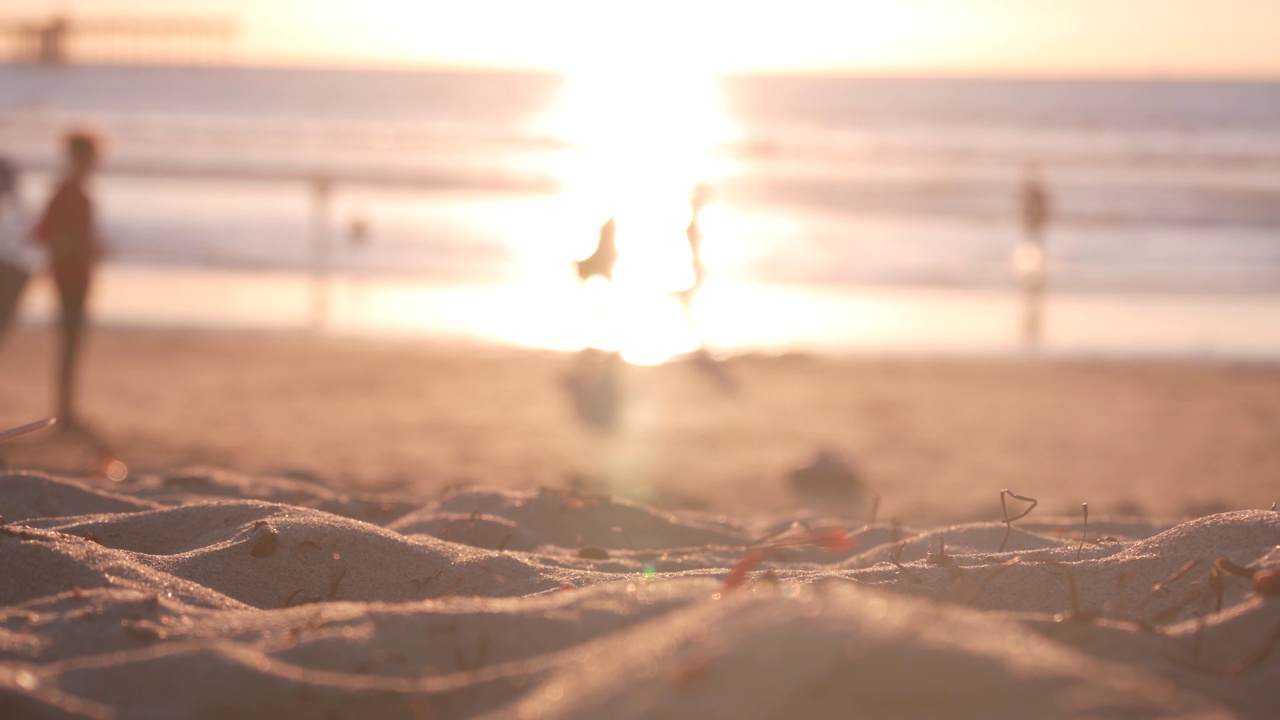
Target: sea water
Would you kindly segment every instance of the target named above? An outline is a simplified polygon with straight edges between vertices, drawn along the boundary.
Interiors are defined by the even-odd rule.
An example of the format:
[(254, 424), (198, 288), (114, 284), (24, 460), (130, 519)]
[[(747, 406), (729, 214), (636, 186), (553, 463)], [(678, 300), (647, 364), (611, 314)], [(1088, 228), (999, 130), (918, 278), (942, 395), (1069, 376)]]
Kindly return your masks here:
[[(0, 65), (0, 151), (24, 167), (23, 204), (34, 214), (57, 175), (57, 137), (68, 127), (88, 124), (107, 139), (107, 159), (95, 188), (110, 255), (95, 302), (99, 318), (119, 323), (291, 329), (320, 321), (330, 332), (419, 335), (570, 349), (590, 344), (622, 347), (641, 360), (688, 349), (955, 352), (1020, 352), (1020, 293), (1013, 258), (1022, 236), (1017, 197), (1025, 165), (1039, 166), (1053, 207), (1044, 250), (1048, 285), (1040, 350), (1057, 353), (1279, 357), (1280, 285), (1280, 84), (1231, 82), (733, 77), (712, 80), (696, 95), (622, 86), (575, 94), (573, 79), (550, 74)], [(599, 226), (610, 214), (619, 217), (619, 291), (579, 285), (570, 262), (591, 253)], [(707, 279), (686, 311), (670, 295), (692, 281), (685, 201), (697, 181), (710, 186), (713, 200), (700, 219)], [(51, 298), (37, 286), (26, 308), (29, 319), (48, 318)]]

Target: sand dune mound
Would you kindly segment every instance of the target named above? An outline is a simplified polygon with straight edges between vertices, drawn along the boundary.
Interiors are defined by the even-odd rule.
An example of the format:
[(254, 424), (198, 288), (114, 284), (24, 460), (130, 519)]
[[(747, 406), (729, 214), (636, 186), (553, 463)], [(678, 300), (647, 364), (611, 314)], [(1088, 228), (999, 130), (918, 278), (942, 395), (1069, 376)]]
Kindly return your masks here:
[(432, 506), (412, 512), (389, 525), (391, 529), (406, 535), (418, 534), (427, 535), (451, 542), (487, 549), (500, 550), (504, 549), (530, 551), (538, 547), (540, 540), (526, 532), (514, 521), (501, 517), (474, 512), (469, 514), (442, 512)]
[(1178, 692), (1172, 684), (1134, 668), (1108, 664), (1075, 652), (1011, 621), (999, 621), (976, 611), (897, 596), (841, 582), (816, 584), (791, 592), (771, 586), (710, 602), (592, 645), (579, 666), (562, 670), (497, 717), (588, 718), (732, 717), (737, 718), (922, 717), (974, 718), (1083, 717), (1230, 718), (1230, 714), (1207, 701)]
[(415, 500), (396, 496), (338, 492), (316, 481), (293, 477), (250, 475), (216, 468), (194, 467), (158, 476), (143, 477), (121, 486), (134, 494), (165, 504), (188, 502), (195, 498), (214, 499), (252, 499), (312, 508), (376, 524), (385, 524), (415, 509), (418, 505)]
[(365, 523), (309, 509), (250, 502), (213, 503), (132, 514), (69, 518), (68, 522), (36, 521), (62, 533), (53, 537), (91, 537), (109, 548), (118, 548), (128, 562), (192, 581), (255, 607), (272, 608), (322, 601), (353, 600), (394, 602), (457, 594), (496, 596), (521, 595), (560, 587), (561, 583), (581, 580), (580, 573), (561, 569), (555, 577), (548, 569), (511, 555), (482, 551), (420, 535), (412, 538)]
[(96, 542), (104, 547), (154, 555), (170, 555), (207, 547), (230, 540), (239, 532), (241, 527), (290, 510), (287, 506), (282, 506), (250, 501), (229, 501), (214, 504), (204, 503), (141, 512), (86, 515), (30, 519), (24, 522), (25, 526), (43, 528), (81, 537), (91, 535)]
[(155, 595), (175, 596), (196, 607), (223, 607), (239, 605), (217, 591), (153, 569), (128, 554), (103, 548), (92, 541), (47, 531), (29, 530), (11, 524), (0, 528), (0, 578), (0, 605), (13, 605), (48, 596), (100, 587), (127, 588)]
[(1126, 546), (1117, 556), (1117, 560), (1142, 557), (1158, 558), (1163, 562), (1172, 566), (1206, 557), (1228, 557), (1242, 564), (1247, 564), (1268, 553), (1273, 546), (1280, 545), (1280, 513), (1260, 509), (1217, 514), (1184, 522), (1149, 538), (1136, 541)]
[(10, 522), (34, 518), (133, 511), (155, 508), (156, 504), (140, 498), (130, 498), (101, 489), (36, 473), (9, 473), (0, 475), (0, 516)]
[(611, 497), (545, 490), (534, 492), (483, 490), (465, 490), (440, 502), (439, 511), (471, 515), (477, 513), (510, 520), (536, 540), (546, 544), (569, 548), (593, 546), (605, 549), (629, 549), (634, 550), (718, 545), (741, 546), (750, 542), (749, 533), (727, 522), (722, 523), (689, 514), (680, 517)]
[(1008, 539), (1004, 546), (1006, 552), (1023, 553), (1030, 551), (1052, 550), (1075, 546), (1071, 539), (1060, 535), (1036, 533), (1016, 527), (1008, 529), (1001, 523), (982, 523), (963, 526), (955, 526), (901, 537), (868, 549), (852, 557), (847, 564), (857, 567), (888, 561), (891, 555), (903, 563), (926, 559), (931, 554), (943, 552), (953, 555), (995, 555), (1000, 549), (1007, 533)]

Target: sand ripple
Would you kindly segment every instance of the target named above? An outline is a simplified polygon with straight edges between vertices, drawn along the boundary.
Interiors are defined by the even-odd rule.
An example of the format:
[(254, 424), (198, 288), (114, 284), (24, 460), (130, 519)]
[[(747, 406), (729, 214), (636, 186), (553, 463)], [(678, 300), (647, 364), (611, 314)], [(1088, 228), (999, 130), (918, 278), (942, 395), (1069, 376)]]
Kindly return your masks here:
[(737, 519), (692, 512), (670, 513), (613, 498), (562, 491), (463, 490), (438, 499), (342, 493), (303, 479), (195, 470), (105, 488), (37, 474), (0, 474), (0, 478), (0, 717), (45, 718), (277, 717), (284, 718), (1078, 718), (1271, 718), (1280, 701), (1280, 599), (1255, 592), (1249, 574), (1280, 567), (1280, 514), (1245, 510), (1182, 522), (1094, 520), (1085, 543), (1077, 520), (1015, 523), (1003, 552), (1004, 524), (978, 523), (923, 531), (849, 521), (847, 541), (804, 518)]

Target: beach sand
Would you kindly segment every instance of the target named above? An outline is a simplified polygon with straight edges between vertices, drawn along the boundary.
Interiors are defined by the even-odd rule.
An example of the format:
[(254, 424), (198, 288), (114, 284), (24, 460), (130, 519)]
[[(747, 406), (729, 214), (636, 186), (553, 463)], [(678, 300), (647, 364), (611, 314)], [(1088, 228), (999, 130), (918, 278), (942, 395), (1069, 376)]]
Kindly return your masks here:
[[(840, 453), (858, 470), (867, 497), (880, 496), (879, 515), (909, 523), (996, 519), (1001, 488), (1041, 499), (1041, 512), (1075, 514), (1083, 501), (1100, 513), (1178, 517), (1219, 510), (1267, 507), (1280, 496), (1280, 366), (1219, 363), (748, 356), (713, 364), (687, 360), (662, 366), (627, 368), (622, 379), (623, 410), (619, 429), (608, 434), (585, 426), (576, 419), (562, 380), (576, 362), (572, 355), (539, 351), (326, 338), (307, 335), (96, 330), (89, 340), (82, 382), (83, 414), (136, 475), (201, 465), (319, 480), (338, 488), (391, 490), (421, 495), (464, 484), (503, 488), (574, 487), (615, 494), (656, 505), (744, 513), (794, 508), (801, 500), (787, 487), (786, 474), (826, 446)], [(0, 351), (0, 425), (10, 428), (50, 414), (55, 340), (46, 329), (25, 329), (9, 337)], [(82, 444), (48, 433), (7, 444), (0, 454), (10, 465), (77, 473), (92, 467), (95, 457)]]
[[(937, 718), (1272, 718), (1280, 700), (1280, 519), (1272, 505), (1280, 459), (1280, 368), (1257, 365), (757, 356), (623, 368), (619, 425), (609, 433), (580, 423), (563, 387), (578, 358), (534, 351), (332, 339), (305, 336), (115, 330), (95, 332), (84, 377), (84, 414), (131, 471), (122, 481), (93, 477), (97, 451), (83, 438), (46, 430), (0, 445), (9, 469), (0, 480), (0, 717), (45, 718)], [(46, 331), (25, 329), (0, 350), (0, 427), (16, 426), (46, 414), (53, 344)], [(827, 447), (826, 466), (851, 469), (825, 493), (797, 490), (789, 473)], [(1002, 487), (1039, 502), (1026, 517), (1002, 523)], [(1030, 503), (1006, 497), (1010, 517)]]
[(554, 490), (465, 489), (425, 499), (342, 493), (308, 481), (206, 471), (124, 481), (109, 488), (29, 472), (0, 475), (0, 714), (16, 718), (280, 717), (285, 718), (1011, 718), (1272, 718), (1280, 699), (1280, 517), (1272, 510), (1233, 511), (1183, 522), (1094, 520), (1088, 529), (1070, 519), (953, 525), (929, 530), (847, 519), (729, 517), (692, 511), (666, 512), (600, 495)]

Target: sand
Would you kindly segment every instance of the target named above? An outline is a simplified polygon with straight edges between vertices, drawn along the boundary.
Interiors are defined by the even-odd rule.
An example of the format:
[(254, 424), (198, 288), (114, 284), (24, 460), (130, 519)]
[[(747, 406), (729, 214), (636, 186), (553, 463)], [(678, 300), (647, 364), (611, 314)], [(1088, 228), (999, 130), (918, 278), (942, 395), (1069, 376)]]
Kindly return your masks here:
[[(84, 410), (103, 442), (48, 429), (0, 446), (0, 623), (0, 717), (63, 718), (991, 718), (1273, 718), (1280, 699), (1280, 516), (1272, 506), (1280, 462), (1280, 369), (1260, 364), (738, 356), (619, 371), (620, 417), (612, 432), (583, 424), (564, 392), (576, 358), (534, 351), (267, 335), (107, 330), (95, 334), (84, 382)], [(0, 351), (0, 427), (38, 418), (48, 403), (51, 342), (41, 331), (22, 330)], [(130, 471), (118, 482), (94, 475), (107, 447)], [(788, 478), (825, 449), (801, 488)], [(1027, 516), (1005, 523), (1031, 504), (999, 493), (1007, 487), (1037, 503)]]
[[(698, 508), (735, 515), (800, 508), (785, 475), (827, 446), (854, 466), (869, 494), (881, 496), (880, 516), (918, 525), (999, 518), (998, 491), (1004, 487), (1042, 500), (1041, 513), (1074, 515), (1085, 501), (1098, 513), (1175, 517), (1221, 510), (1270, 507), (1280, 475), (1280, 366), (1214, 362), (810, 357), (801, 355), (735, 357), (713, 365), (691, 361), (627, 370), (622, 382), (623, 412), (616, 432), (598, 432), (577, 421), (562, 382), (575, 361), (570, 355), (523, 350), (351, 340), (295, 335), (97, 329), (89, 339), (82, 387), (83, 414), (133, 471), (157, 474), (197, 464), (324, 481), (332, 487), (431, 494), (456, 484), (515, 489), (573, 486), (622, 496), (665, 508)], [(16, 426), (47, 415), (51, 410), (54, 339), (47, 329), (24, 329), (0, 345), (0, 426)], [(78, 474), (95, 466), (92, 447), (48, 433), (5, 444), (0, 456), (12, 466)]]
[(847, 518), (728, 517), (690, 510), (664, 511), (607, 496), (559, 490), (458, 489), (430, 498), (347, 492), (297, 479), (192, 470), (101, 485), (36, 473), (0, 474), (0, 714), (26, 718), (278, 717), (283, 718), (1060, 718), (1272, 718), (1280, 700), (1280, 587), (1268, 573), (1280, 573), (1280, 513), (1247, 509), (1178, 522), (1093, 519), (1088, 530), (1073, 519), (960, 524), (926, 531)]

